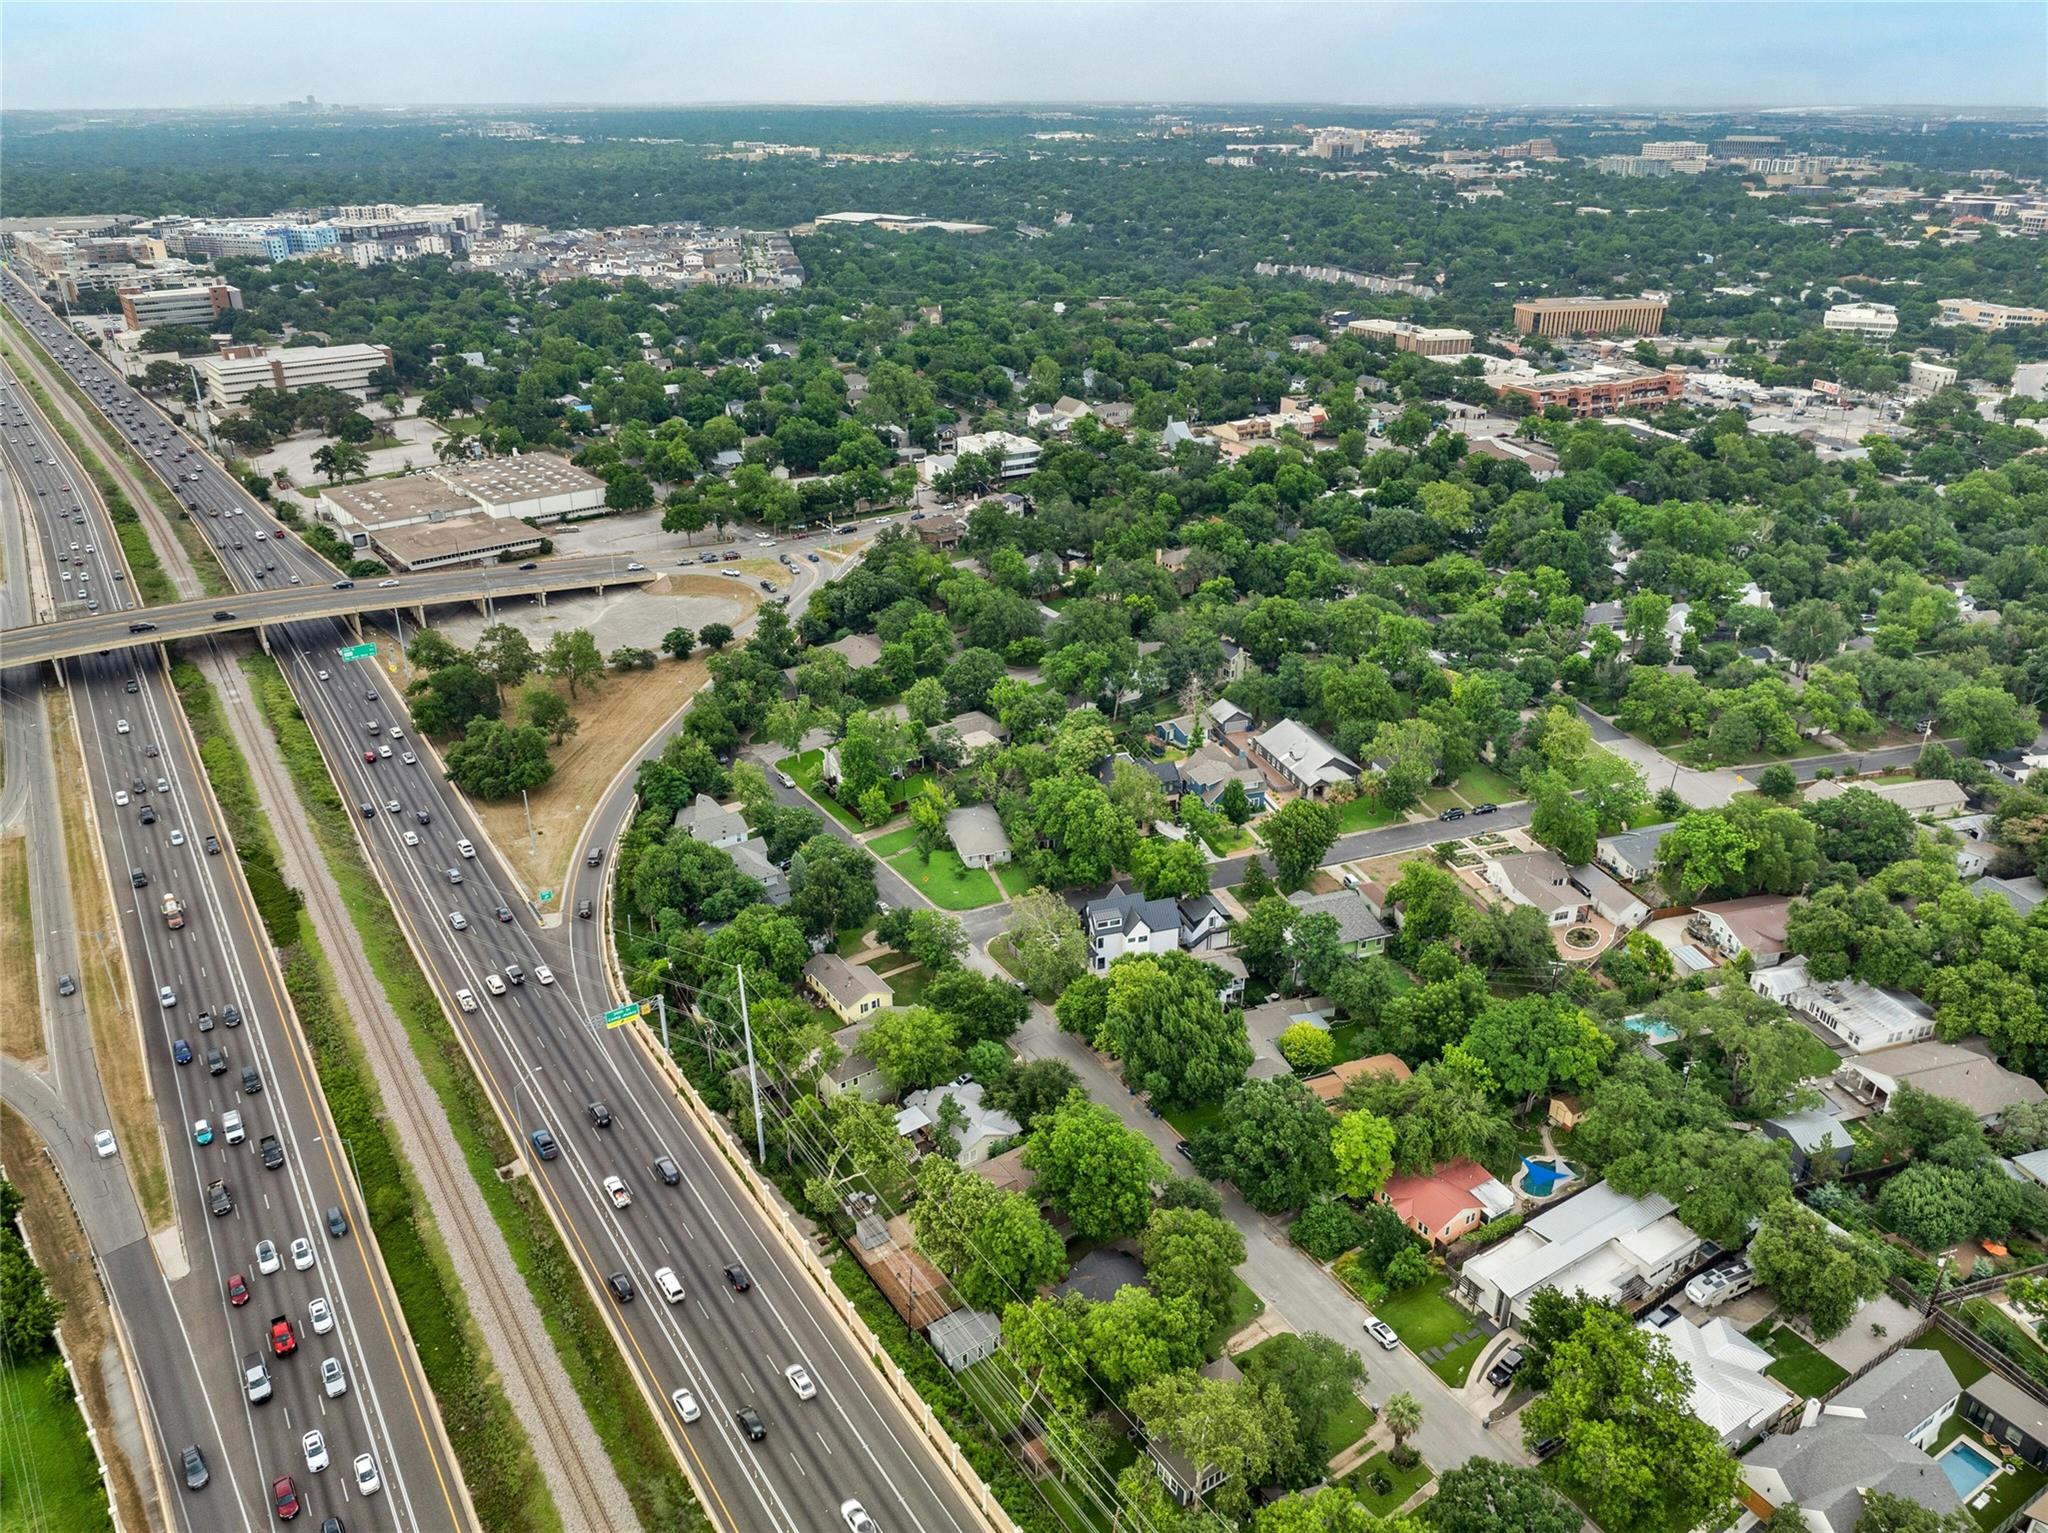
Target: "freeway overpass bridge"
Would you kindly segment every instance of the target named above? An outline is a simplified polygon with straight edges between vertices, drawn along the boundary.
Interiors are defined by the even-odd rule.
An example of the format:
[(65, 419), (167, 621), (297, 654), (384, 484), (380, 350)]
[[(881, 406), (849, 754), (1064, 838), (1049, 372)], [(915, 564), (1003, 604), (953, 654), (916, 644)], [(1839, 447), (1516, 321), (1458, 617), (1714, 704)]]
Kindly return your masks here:
[(658, 578), (656, 572), (609, 556), (543, 561), (531, 570), (491, 566), (445, 570), (373, 581), (339, 579), (325, 587), (304, 585), (62, 618), (52, 622), (0, 631), (0, 665), (15, 666), (48, 662), (142, 644), (157, 644), (308, 619), (343, 618), (359, 623), (361, 615), (455, 603), (475, 603), (488, 613), (499, 600), (620, 586), (645, 584)]

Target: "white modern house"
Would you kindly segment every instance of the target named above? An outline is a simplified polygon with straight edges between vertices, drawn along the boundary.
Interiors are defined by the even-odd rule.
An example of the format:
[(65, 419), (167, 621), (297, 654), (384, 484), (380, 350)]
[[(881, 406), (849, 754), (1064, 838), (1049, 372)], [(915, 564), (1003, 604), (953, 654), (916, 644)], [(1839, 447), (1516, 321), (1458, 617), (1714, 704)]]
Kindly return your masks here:
[(1676, 1216), (1673, 1203), (1656, 1193), (1631, 1199), (1603, 1181), (1532, 1218), (1521, 1230), (1467, 1261), (1456, 1283), (1460, 1296), (1497, 1324), (1526, 1320), (1528, 1297), (1544, 1286), (1627, 1302), (1644, 1298), (1666, 1285), (1695, 1260), (1704, 1242)]

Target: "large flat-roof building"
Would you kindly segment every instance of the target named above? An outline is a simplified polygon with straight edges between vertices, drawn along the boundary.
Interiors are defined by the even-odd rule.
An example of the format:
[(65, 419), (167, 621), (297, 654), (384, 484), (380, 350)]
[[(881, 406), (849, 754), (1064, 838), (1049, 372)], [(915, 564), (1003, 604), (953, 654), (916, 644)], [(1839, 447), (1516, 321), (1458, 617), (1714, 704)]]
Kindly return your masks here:
[(2048, 309), (2021, 307), (1956, 298), (1938, 300), (1937, 324), (1962, 325), (1994, 332), (2015, 327), (2048, 324)]
[(1350, 321), (1345, 327), (1347, 332), (1367, 339), (1388, 341), (1398, 350), (1429, 357), (1460, 358), (1472, 352), (1475, 337), (1471, 332), (1459, 328), (1419, 326), (1407, 321), (1368, 318)]
[(1552, 337), (1622, 333), (1653, 335), (1660, 332), (1668, 305), (1663, 297), (1644, 296), (1626, 299), (1605, 299), (1593, 297), (1541, 298), (1517, 301), (1514, 306), (1514, 324), (1517, 331)]
[(529, 454), (440, 467), (430, 470), (437, 479), (475, 500), (489, 515), (541, 522), (550, 522), (603, 509), (606, 487), (604, 481), (558, 457), (543, 453)]
[(258, 389), (292, 390), (321, 385), (359, 396), (368, 396), (370, 376), (393, 362), (391, 348), (381, 345), (349, 344), (323, 347), (268, 348), (257, 346), (230, 346), (196, 364), (205, 380), (209, 400), (218, 407), (236, 406)]
[(1520, 394), (1541, 411), (1558, 405), (1578, 419), (1603, 417), (1627, 408), (1656, 406), (1680, 398), (1684, 389), (1684, 376), (1675, 372), (1632, 372), (1607, 366), (1550, 374), (1542, 374), (1527, 379), (1511, 377), (1495, 384), (1498, 394)]
[(1833, 305), (1823, 315), (1823, 329), (1830, 332), (1886, 336), (1895, 334), (1898, 327), (1897, 309), (1891, 305), (1868, 302), (1853, 302)]
[(222, 313), (244, 308), (241, 290), (222, 281), (151, 289), (128, 284), (117, 290), (124, 319), (131, 330), (144, 330), (160, 326), (185, 325), (210, 328)]
[(386, 560), (406, 569), (433, 568), (537, 549), (541, 541), (531, 524), (603, 507), (604, 482), (549, 454), (531, 454), (516, 458), (434, 468), (422, 473), (325, 488), (319, 496), (317, 516), (336, 525), (355, 548), (374, 547)]

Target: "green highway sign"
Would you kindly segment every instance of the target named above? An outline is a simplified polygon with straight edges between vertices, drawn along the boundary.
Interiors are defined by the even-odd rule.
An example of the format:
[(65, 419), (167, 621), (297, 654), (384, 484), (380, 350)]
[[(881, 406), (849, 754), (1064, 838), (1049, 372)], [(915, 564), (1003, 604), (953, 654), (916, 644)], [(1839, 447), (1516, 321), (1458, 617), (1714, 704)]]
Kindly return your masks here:
[(351, 661), (371, 659), (376, 655), (377, 647), (375, 643), (363, 643), (339, 648), (338, 653), (340, 658), (345, 661)]
[(609, 1010), (603, 1015), (607, 1027), (616, 1027), (639, 1016), (641, 1009), (637, 1002), (630, 1002)]
[(538, 892), (537, 898), (539, 903), (544, 904), (551, 903), (555, 897), (555, 892), (551, 889), (544, 889)]

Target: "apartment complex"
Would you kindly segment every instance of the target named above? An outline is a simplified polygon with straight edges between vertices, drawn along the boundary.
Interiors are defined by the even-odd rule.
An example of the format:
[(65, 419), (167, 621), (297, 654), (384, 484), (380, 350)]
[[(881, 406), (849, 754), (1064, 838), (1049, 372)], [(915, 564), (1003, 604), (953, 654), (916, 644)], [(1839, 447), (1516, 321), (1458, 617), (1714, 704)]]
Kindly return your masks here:
[(1628, 408), (1659, 405), (1680, 398), (1684, 388), (1684, 376), (1675, 372), (1629, 372), (1604, 365), (1586, 369), (1495, 381), (1496, 392), (1526, 396), (1539, 411), (1555, 405), (1564, 407), (1574, 418), (1585, 419), (1607, 416)]
[(216, 282), (150, 289), (130, 285), (119, 288), (119, 297), (124, 319), (129, 329), (139, 331), (161, 326), (182, 325), (210, 328), (221, 313), (244, 308), (242, 292), (231, 284)]
[(1516, 331), (1550, 337), (1628, 333), (1652, 336), (1660, 332), (1668, 305), (1663, 297), (1644, 296), (1625, 299), (1605, 299), (1593, 297), (1543, 298), (1516, 301), (1513, 312)]
[(1710, 153), (1708, 144), (1697, 141), (1654, 141), (1643, 143), (1641, 153), (1643, 158), (1653, 160), (1678, 161), (1707, 159)]
[(1936, 323), (1947, 325), (1960, 325), (1996, 332), (2010, 328), (2048, 323), (2048, 309), (2029, 308), (1982, 302), (1966, 299), (1941, 299)]
[(1346, 325), (1347, 332), (1364, 338), (1390, 341), (1396, 350), (1437, 358), (1458, 358), (1470, 354), (1475, 339), (1471, 332), (1453, 327), (1423, 327), (1404, 321), (1381, 319), (1358, 319)]
[(209, 401), (219, 408), (237, 405), (259, 388), (296, 390), (321, 384), (360, 396), (367, 396), (371, 374), (392, 364), (391, 348), (381, 345), (349, 344), (323, 347), (269, 348), (258, 346), (229, 346), (196, 364), (205, 380)]

